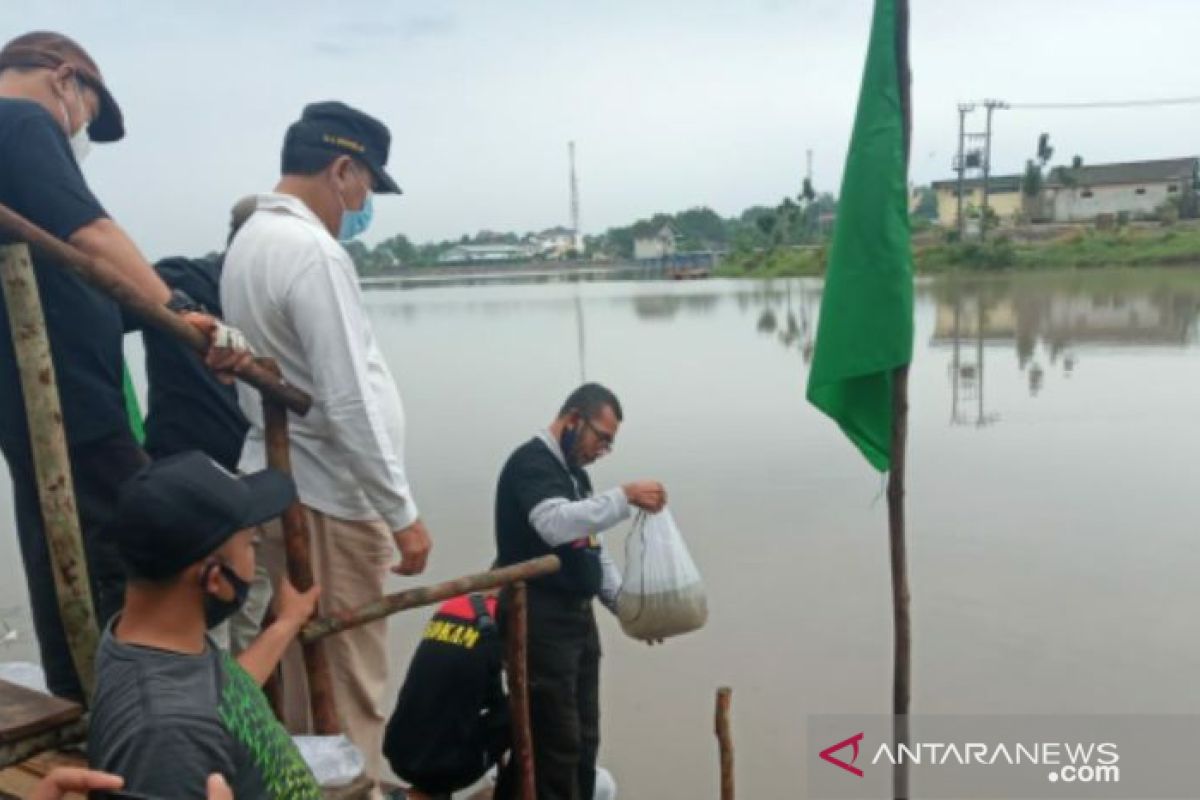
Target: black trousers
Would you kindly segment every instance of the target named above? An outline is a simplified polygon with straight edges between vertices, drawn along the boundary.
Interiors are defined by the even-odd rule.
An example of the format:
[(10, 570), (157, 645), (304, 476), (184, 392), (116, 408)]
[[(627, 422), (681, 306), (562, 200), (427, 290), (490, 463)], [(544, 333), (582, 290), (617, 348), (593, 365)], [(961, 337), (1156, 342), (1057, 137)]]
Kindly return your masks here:
[[(69, 455), (92, 596), (98, 622), (101, 627), (123, 606), (124, 572), (114, 546), (101, 533), (114, 512), (120, 485), (149, 460), (129, 432), (116, 435), (69, 448)], [(4, 450), (12, 480), (18, 534), (30, 599), (33, 621), (49, 689), (55, 695), (78, 701), (83, 701), (82, 687), (71, 657), (59, 611), (48, 544), (46, 540), (32, 457), (26, 448), (18, 447)]]
[[(531, 724), (538, 800), (593, 800), (596, 760), (600, 740), (599, 681), (600, 643), (591, 601), (574, 599), (530, 586), (528, 594), (528, 669)], [(515, 759), (511, 758), (501, 773), (496, 795), (497, 800), (511, 800), (515, 795)]]

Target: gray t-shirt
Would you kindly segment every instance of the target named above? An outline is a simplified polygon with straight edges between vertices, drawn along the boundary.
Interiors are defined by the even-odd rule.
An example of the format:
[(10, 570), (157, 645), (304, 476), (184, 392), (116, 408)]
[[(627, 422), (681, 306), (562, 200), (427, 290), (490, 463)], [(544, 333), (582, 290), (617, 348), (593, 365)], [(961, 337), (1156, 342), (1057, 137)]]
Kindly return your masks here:
[(207, 638), (204, 653), (192, 655), (121, 643), (112, 634), (113, 622), (104, 633), (96, 658), (97, 687), (92, 712), (88, 750), (91, 767), (123, 776), (127, 793), (166, 800), (205, 800), (207, 776), (215, 772), (224, 775), (238, 800), (304, 800), (321, 798), (319, 787), (289, 736), (272, 713), (258, 684), (228, 655)]

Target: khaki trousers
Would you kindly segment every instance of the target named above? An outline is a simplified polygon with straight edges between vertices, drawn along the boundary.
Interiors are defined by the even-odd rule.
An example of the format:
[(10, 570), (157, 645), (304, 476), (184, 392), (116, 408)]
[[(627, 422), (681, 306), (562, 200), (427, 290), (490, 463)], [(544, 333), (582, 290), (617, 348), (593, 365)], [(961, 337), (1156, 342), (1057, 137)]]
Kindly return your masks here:
[[(304, 505), (303, 509), (309, 529), (314, 580), (321, 588), (318, 613), (323, 616), (337, 610), (348, 610), (380, 598), (394, 550), (389, 529), (382, 520), (357, 521), (334, 518)], [(343, 733), (363, 752), (368, 776), (378, 781), (382, 770), (382, 742), (385, 719), (381, 706), (388, 679), (387, 626), (386, 618), (323, 639), (332, 677), (334, 697)], [(294, 735), (314, 732), (306, 677), (300, 645), (293, 641), (280, 664), (284, 725)], [(286, 574), (281, 523), (274, 521), (265, 526), (260, 553), (273, 581)]]

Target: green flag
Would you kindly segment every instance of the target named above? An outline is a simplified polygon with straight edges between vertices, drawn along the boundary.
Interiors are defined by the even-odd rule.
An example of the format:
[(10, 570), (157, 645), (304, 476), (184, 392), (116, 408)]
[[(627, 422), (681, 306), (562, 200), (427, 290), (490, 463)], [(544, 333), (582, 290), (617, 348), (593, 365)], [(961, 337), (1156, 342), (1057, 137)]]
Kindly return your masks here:
[(834, 420), (874, 467), (883, 472), (891, 467), (892, 391), (894, 369), (911, 362), (913, 335), (913, 281), (907, 201), (907, 139), (904, 104), (907, 100), (907, 74), (901, 75), (899, 52), (907, 37), (906, 24), (897, 20), (896, 0), (876, 0), (868, 53), (839, 200), (807, 392), (808, 401)]
[(143, 419), (136, 391), (127, 367), (123, 363), (123, 375), (125, 406), (130, 428), (137, 442), (143, 444), (145, 437)]

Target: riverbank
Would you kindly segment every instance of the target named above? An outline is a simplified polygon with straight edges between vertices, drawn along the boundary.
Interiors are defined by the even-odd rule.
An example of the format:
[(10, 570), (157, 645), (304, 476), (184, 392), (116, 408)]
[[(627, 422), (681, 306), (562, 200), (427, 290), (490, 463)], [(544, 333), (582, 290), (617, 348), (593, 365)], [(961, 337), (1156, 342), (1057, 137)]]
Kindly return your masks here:
[[(1002, 232), (986, 242), (951, 243), (918, 237), (914, 239), (914, 256), (916, 271), (921, 274), (941, 274), (953, 269), (984, 272), (1006, 270), (1057, 270), (1079, 268), (1161, 266), (1200, 263), (1200, 225), (1176, 225), (1168, 227), (1137, 228), (1131, 227), (1103, 231), (1090, 228), (1082, 228), (1066, 231), (1052, 238), (1015, 238)], [(750, 277), (761, 278), (815, 276), (823, 273), (829, 248), (823, 246), (740, 253), (734, 252), (723, 258), (715, 274), (721, 277)]]

